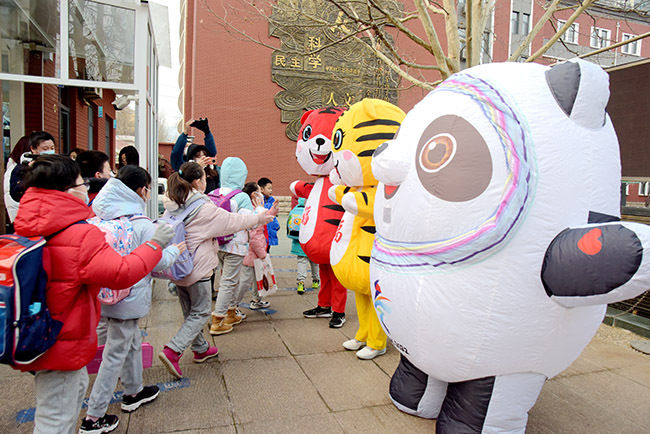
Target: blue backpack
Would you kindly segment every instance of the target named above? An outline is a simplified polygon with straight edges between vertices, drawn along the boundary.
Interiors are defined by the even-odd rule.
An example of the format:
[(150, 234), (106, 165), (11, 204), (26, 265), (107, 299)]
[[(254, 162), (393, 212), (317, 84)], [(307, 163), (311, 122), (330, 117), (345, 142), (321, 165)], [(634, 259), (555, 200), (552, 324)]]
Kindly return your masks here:
[(53, 346), (63, 325), (61, 321), (53, 319), (46, 303), (46, 288), (48, 277), (43, 267), (43, 248), (48, 240), (62, 231), (67, 227), (47, 237), (23, 237), (16, 234), (0, 235), (0, 363), (14, 365), (25, 365), (33, 362)]
[[(171, 215), (167, 210), (164, 214), (158, 221), (170, 224), (174, 230), (174, 236), (169, 244), (177, 244), (185, 241), (186, 231), (184, 221), (192, 212), (207, 202), (204, 200), (200, 199), (194, 201), (188, 206), (179, 215)], [(193, 269), (193, 252), (190, 253), (189, 248), (182, 252), (176, 261), (167, 269), (160, 272), (151, 272), (153, 277), (178, 281), (190, 274)]]
[(303, 200), (290, 211), (288, 216), (287, 225), (287, 236), (292, 239), (299, 240), (299, 233), (303, 214), (305, 209)]

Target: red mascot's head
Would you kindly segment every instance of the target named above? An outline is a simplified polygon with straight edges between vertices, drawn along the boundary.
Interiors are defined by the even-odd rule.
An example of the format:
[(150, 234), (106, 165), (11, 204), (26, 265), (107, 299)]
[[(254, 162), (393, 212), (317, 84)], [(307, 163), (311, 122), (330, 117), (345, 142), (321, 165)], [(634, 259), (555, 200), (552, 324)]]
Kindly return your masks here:
[(331, 138), (334, 126), (338, 118), (347, 109), (339, 107), (329, 107), (325, 108), (307, 111), (301, 118), (301, 126), (296, 148), (296, 157), (301, 167), (310, 175), (328, 175), (334, 166), (331, 149)]

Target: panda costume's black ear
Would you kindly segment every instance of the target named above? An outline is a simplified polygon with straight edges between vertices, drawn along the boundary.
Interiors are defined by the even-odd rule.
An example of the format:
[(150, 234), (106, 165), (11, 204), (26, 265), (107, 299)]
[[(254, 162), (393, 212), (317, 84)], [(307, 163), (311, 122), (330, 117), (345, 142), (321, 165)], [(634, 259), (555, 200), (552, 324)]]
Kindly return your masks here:
[(558, 105), (567, 116), (580, 125), (587, 128), (598, 128), (604, 125), (606, 117), (605, 109), (609, 98), (609, 78), (607, 74), (600, 66), (581, 59), (573, 59), (553, 66), (546, 73), (546, 79), (550, 90)]

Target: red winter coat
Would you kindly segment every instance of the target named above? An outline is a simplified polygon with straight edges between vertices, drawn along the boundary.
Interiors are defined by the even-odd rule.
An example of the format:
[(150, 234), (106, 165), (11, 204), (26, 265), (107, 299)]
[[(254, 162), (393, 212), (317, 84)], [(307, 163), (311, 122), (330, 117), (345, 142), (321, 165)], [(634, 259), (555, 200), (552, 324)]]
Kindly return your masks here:
[(77, 224), (67, 227), (75, 222), (82, 221), (92, 216), (92, 211), (83, 201), (67, 193), (53, 190), (29, 188), (22, 198), (14, 225), (17, 234), (28, 237), (37, 236), (48, 236), (66, 228), (47, 241), (43, 254), (43, 267), (49, 277), (46, 289), (47, 304), (53, 318), (63, 322), (63, 327), (54, 345), (44, 354), (31, 364), (15, 368), (25, 371), (52, 370), (77, 370), (88, 364), (95, 354), (97, 345), (96, 329), (100, 316), (100, 306), (97, 296), (101, 286), (118, 289), (130, 287), (151, 272), (162, 256), (162, 249), (157, 244), (149, 242), (140, 246), (127, 256), (121, 256), (106, 243), (103, 231), (90, 224)]

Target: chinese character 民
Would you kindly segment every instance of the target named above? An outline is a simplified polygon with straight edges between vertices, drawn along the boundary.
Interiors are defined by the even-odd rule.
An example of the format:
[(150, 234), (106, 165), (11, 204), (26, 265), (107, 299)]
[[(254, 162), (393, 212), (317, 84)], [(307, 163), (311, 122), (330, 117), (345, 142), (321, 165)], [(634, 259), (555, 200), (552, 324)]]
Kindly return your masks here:
[(276, 55), (275, 60), (275, 66), (281, 66), (286, 67), (286, 59), (284, 55)]

